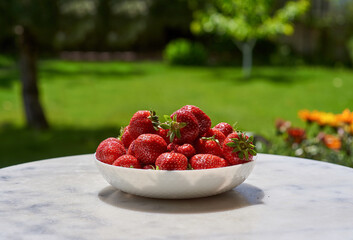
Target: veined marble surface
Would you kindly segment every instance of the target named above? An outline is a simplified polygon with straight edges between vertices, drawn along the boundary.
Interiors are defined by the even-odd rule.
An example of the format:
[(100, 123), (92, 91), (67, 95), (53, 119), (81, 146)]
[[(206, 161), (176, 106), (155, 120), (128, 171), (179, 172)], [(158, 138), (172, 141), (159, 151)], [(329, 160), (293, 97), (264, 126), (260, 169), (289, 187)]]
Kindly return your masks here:
[(187, 200), (162, 200), (139, 197), (124, 193), (111, 187), (98, 172), (94, 163), (94, 156), (85, 155), (44, 160), (0, 169), (0, 240), (35, 239), (76, 239), (196, 239), (312, 239), (353, 239), (353, 169), (326, 163), (304, 159), (260, 154), (254, 170), (246, 181), (235, 189), (217, 196)]

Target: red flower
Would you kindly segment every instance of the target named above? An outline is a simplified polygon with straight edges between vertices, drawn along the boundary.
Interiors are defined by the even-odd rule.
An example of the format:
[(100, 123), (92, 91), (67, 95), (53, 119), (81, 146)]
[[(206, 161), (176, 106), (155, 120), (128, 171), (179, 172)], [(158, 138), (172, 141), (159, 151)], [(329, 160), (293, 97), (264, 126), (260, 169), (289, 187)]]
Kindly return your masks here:
[(296, 143), (300, 143), (306, 138), (306, 134), (305, 130), (301, 128), (296, 128), (292, 127), (287, 129), (287, 132), (289, 139)]

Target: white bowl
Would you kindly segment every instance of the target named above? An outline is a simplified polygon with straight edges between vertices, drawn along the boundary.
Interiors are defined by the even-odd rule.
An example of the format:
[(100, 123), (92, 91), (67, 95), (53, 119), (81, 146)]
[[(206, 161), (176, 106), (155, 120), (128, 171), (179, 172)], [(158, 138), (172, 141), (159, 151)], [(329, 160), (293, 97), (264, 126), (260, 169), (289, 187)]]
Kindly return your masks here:
[(255, 160), (243, 164), (220, 168), (200, 170), (171, 171), (161, 170), (153, 170), (126, 168), (106, 164), (95, 159), (96, 166), (106, 181), (114, 187), (124, 192), (132, 194), (146, 197), (168, 199), (186, 199), (210, 196), (222, 193), (232, 189), (244, 182), (254, 168)]

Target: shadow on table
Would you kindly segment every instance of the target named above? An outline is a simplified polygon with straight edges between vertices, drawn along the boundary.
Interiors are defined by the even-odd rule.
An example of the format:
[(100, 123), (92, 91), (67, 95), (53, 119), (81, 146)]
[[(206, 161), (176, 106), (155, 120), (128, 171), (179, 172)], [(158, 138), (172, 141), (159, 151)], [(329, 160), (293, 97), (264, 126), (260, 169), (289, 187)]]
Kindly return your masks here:
[(264, 196), (264, 192), (260, 189), (249, 184), (244, 183), (230, 191), (214, 196), (202, 198), (176, 200), (147, 198), (125, 193), (110, 186), (103, 189), (99, 192), (98, 196), (103, 202), (116, 207), (137, 211), (161, 213), (175, 213), (179, 214), (202, 213), (225, 211), (229, 210), (236, 209), (258, 204), (263, 204), (262, 200)]

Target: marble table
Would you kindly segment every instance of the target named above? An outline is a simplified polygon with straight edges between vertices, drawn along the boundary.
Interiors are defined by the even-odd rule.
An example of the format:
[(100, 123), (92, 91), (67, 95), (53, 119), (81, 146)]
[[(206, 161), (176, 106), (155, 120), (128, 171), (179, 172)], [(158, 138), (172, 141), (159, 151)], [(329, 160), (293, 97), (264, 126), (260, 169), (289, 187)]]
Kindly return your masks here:
[(95, 166), (92, 154), (44, 160), (0, 169), (0, 240), (35, 239), (76, 239), (220, 239), (331, 239), (353, 239), (353, 169), (317, 161), (279, 156), (260, 154), (253, 172), (244, 183), (230, 191), (213, 197), (185, 200), (162, 200), (139, 197), (124, 193), (111, 187), (101, 176)]

